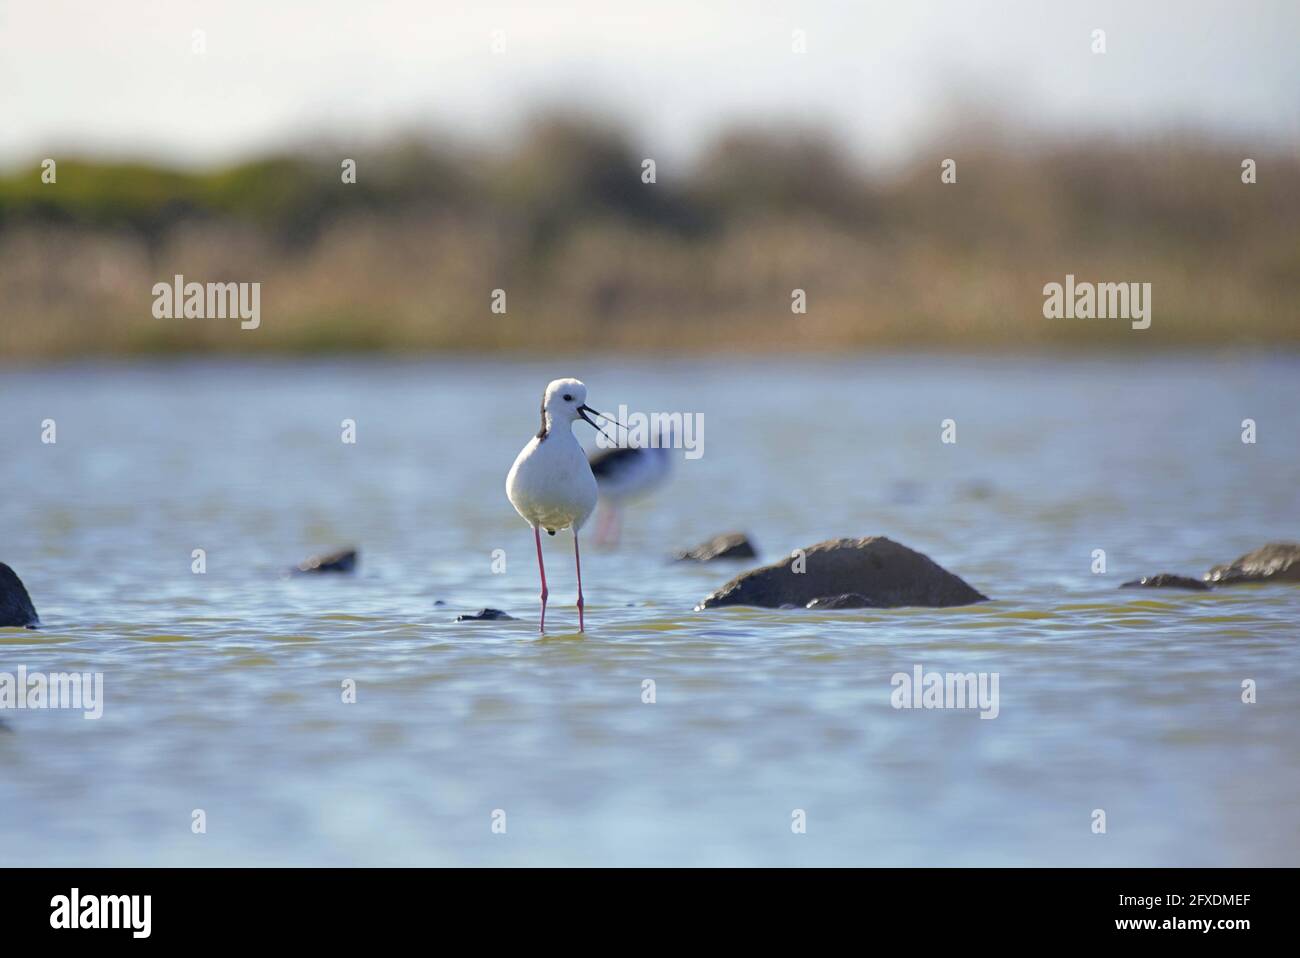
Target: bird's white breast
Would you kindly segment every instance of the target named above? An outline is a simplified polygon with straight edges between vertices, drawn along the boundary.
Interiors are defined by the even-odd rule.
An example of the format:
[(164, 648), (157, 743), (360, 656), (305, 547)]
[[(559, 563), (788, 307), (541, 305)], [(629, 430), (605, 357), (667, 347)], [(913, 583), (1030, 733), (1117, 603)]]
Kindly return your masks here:
[(572, 526), (579, 530), (594, 509), (597, 499), (597, 485), (582, 447), (567, 428), (551, 429), (545, 438), (531, 440), (519, 454), (507, 478), (506, 489), (508, 497), (518, 513), (529, 523), (550, 530), (557, 530)]

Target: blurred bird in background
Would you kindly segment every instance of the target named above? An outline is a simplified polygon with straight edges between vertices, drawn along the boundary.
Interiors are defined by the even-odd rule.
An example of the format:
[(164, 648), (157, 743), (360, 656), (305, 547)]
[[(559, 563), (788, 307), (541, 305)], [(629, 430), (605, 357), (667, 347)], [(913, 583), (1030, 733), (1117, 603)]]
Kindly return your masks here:
[(623, 509), (630, 504), (648, 497), (666, 484), (672, 473), (673, 450), (672, 431), (670, 426), (666, 432), (657, 432), (653, 442), (647, 447), (620, 447), (601, 449), (590, 455), (591, 470), (596, 479), (599, 493), (599, 510), (595, 539), (597, 546), (612, 548), (618, 544), (621, 533)]

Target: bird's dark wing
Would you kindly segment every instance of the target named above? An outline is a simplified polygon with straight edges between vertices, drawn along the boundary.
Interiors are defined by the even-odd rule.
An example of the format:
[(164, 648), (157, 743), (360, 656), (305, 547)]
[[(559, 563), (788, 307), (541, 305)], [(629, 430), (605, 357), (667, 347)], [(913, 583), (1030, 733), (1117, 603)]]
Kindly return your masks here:
[(642, 450), (635, 448), (616, 447), (598, 451), (590, 456), (589, 461), (593, 474), (598, 479), (611, 478), (626, 470), (630, 466), (641, 456)]

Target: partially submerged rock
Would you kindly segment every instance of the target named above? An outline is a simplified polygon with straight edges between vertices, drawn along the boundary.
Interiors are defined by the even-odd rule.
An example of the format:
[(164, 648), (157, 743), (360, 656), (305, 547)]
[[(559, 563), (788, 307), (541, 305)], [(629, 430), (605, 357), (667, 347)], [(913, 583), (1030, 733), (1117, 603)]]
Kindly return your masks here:
[(333, 553), (311, 557), (305, 560), (296, 567), (296, 573), (301, 574), (323, 573), (327, 572), (350, 573), (355, 570), (358, 554), (357, 549), (347, 548)]
[(16, 573), (6, 564), (0, 562), (0, 627), (26, 627), (33, 628), (39, 624), (39, 619), (28, 592)]
[(1215, 565), (1204, 575), (1206, 581), (1219, 585), (1271, 582), (1300, 582), (1300, 543), (1269, 543), (1261, 548), (1241, 556), (1229, 564)]
[(1210, 586), (1204, 581), (1174, 574), (1164, 573), (1151, 576), (1147, 576), (1121, 584), (1120, 588), (1176, 588), (1200, 591), (1210, 590)]
[(855, 594), (881, 608), (909, 606), (948, 607), (984, 601), (988, 598), (924, 555), (882, 536), (855, 539), (843, 538), (815, 544), (780, 562), (743, 573), (704, 599), (697, 609), (736, 605), (776, 608), (789, 604), (805, 607), (813, 600)]
[(757, 551), (747, 536), (741, 533), (727, 533), (715, 537), (687, 551), (675, 555), (676, 561), (697, 561), (702, 562), (718, 560), (731, 560), (757, 557)]
[(500, 610), (491, 608), (484, 608), (480, 612), (473, 614), (466, 614), (458, 615), (455, 622), (481, 621), (502, 620), (516, 620), (514, 617)]
[(842, 609), (877, 608), (877, 604), (868, 597), (855, 592), (836, 596), (825, 596), (816, 598), (808, 602), (804, 608), (817, 610)]

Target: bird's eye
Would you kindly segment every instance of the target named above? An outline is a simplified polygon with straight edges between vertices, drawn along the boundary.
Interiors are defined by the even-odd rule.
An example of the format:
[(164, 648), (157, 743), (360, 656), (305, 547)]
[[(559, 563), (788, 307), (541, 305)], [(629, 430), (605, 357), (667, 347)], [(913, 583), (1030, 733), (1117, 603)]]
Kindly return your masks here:
[(573, 398), (571, 394), (565, 394), (562, 398), (566, 401), (572, 401)]

